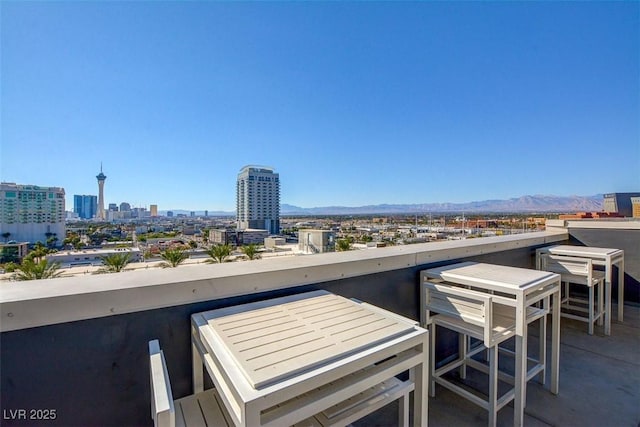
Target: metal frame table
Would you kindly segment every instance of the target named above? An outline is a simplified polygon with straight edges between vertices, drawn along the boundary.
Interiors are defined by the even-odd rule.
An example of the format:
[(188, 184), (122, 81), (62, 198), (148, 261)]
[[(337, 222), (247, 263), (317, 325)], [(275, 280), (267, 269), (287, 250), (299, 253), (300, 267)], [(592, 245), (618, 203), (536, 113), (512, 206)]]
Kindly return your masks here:
[(618, 300), (617, 321), (623, 322), (624, 292), (624, 251), (620, 249), (565, 245), (554, 245), (536, 249), (536, 268), (540, 268), (540, 256), (545, 253), (551, 254), (586, 258), (591, 259), (594, 265), (604, 266), (605, 270), (605, 308), (604, 331), (605, 335), (610, 335), (611, 319), (612, 270), (614, 265), (618, 265)]
[(407, 370), (414, 385), (414, 425), (427, 425), (428, 343), (428, 332), (413, 321), (374, 306), (347, 299), (324, 291), (306, 293), (193, 314), (192, 319), (193, 371), (194, 391), (202, 391), (204, 366), (218, 390), (234, 423), (239, 426), (271, 425), (276, 426), (292, 425), (317, 414)]
[(550, 391), (554, 394), (558, 394), (559, 388), (560, 317), (560, 275), (553, 273), (535, 270), (490, 264), (470, 262), (464, 262), (423, 271), (421, 277), (428, 279), (438, 279), (449, 283), (472, 287), (473, 289), (491, 292), (496, 292), (505, 297), (501, 303), (509, 303), (515, 307), (516, 318), (515, 353), (515, 371), (514, 426), (521, 426), (524, 422), (524, 409), (526, 398), (527, 368), (527, 307), (550, 296), (553, 298), (551, 310), (552, 318), (552, 326), (550, 384)]

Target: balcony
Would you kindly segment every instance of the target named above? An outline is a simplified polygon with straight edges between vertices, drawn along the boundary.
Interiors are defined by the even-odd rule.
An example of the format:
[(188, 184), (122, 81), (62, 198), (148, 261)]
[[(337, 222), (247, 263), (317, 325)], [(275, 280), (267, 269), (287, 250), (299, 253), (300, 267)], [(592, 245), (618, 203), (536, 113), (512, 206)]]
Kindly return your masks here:
[[(558, 243), (619, 248), (625, 250), (625, 323), (613, 322), (611, 336), (605, 336), (598, 327), (594, 336), (587, 335), (585, 324), (563, 319), (561, 334), (560, 394), (554, 397), (535, 382), (529, 383), (525, 421), (526, 425), (637, 425), (640, 420), (640, 363), (637, 358), (640, 342), (639, 282), (640, 278), (640, 221), (557, 221), (547, 231), (508, 236), (422, 244), (377, 249), (214, 265), (185, 266), (166, 270), (155, 269), (107, 275), (0, 284), (0, 360), (1, 422), (3, 426), (47, 425), (76, 426), (151, 426), (147, 342), (158, 337), (166, 354), (175, 399), (191, 393), (190, 313), (321, 288), (348, 297), (353, 297), (418, 320), (418, 276), (421, 269), (466, 260), (533, 268), (535, 248)], [(428, 400), (430, 425), (486, 425), (486, 412), (438, 387), (436, 398)], [(19, 409), (55, 409), (56, 420), (21, 420), (11, 416)], [(394, 425), (397, 408), (393, 404), (356, 425)], [(512, 425), (512, 408), (502, 409), (497, 422), (502, 425)], [(444, 353), (452, 344), (440, 333)], [(617, 296), (614, 276), (613, 299)]]

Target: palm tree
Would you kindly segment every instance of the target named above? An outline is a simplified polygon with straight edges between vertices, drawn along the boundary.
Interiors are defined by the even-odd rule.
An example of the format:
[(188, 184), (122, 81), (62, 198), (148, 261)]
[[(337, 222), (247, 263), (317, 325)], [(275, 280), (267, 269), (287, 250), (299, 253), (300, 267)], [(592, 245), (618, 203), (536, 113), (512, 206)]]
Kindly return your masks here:
[(130, 252), (121, 252), (101, 257), (104, 267), (98, 270), (97, 273), (111, 273), (120, 272), (130, 263), (132, 256)]
[(39, 241), (35, 243), (34, 248), (26, 255), (25, 259), (35, 260), (36, 262), (40, 262), (47, 254), (51, 252), (51, 250), (44, 246), (42, 242)]
[(211, 263), (215, 262), (216, 263), (221, 263), (226, 262), (227, 258), (231, 255), (231, 246), (227, 244), (222, 245), (218, 244), (213, 246), (206, 250), (206, 253), (212, 258), (205, 261)]
[(167, 249), (160, 254), (162, 259), (166, 261), (162, 263), (159, 265), (163, 268), (171, 267), (172, 268), (176, 267), (186, 260), (189, 256), (187, 252), (181, 247), (175, 246), (177, 247), (169, 248)]
[(58, 271), (60, 267), (60, 264), (56, 262), (51, 263), (45, 259), (40, 260), (36, 262), (32, 259), (25, 258), (20, 266), (17, 267), (18, 270), (14, 276), (15, 280), (21, 281), (53, 278), (58, 277), (62, 272)]
[(249, 258), (249, 260), (259, 259), (260, 258), (260, 254), (258, 253), (259, 247), (259, 246), (253, 243), (252, 244), (246, 245), (241, 248), (242, 252)]

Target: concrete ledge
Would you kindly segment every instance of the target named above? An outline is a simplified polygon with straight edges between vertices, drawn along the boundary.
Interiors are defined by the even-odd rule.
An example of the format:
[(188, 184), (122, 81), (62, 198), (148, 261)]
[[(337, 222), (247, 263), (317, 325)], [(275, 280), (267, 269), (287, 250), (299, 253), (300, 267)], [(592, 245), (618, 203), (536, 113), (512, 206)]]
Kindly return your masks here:
[(550, 231), (556, 229), (584, 228), (585, 229), (601, 229), (605, 230), (609, 229), (616, 230), (640, 230), (640, 221), (636, 218), (630, 219), (590, 219), (586, 218), (584, 219), (575, 219), (563, 220), (559, 219), (546, 221), (546, 228)]
[(111, 274), (19, 282), (0, 283), (0, 328), (1, 332), (167, 307), (212, 300), (372, 274), (439, 262), (527, 247), (535, 247), (569, 239), (568, 232), (563, 229), (514, 235), (410, 245), (376, 249), (259, 260), (224, 264), (183, 266), (173, 269), (154, 269)]

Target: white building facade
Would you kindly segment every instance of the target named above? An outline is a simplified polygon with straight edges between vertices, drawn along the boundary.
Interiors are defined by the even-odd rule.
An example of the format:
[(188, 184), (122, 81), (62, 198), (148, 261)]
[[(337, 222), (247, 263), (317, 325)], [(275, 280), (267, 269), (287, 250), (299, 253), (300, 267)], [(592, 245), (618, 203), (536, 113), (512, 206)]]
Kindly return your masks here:
[(0, 234), (9, 233), (9, 240), (33, 243), (40, 241), (46, 243), (48, 239), (53, 237), (57, 238), (56, 245), (60, 246), (65, 237), (65, 189), (57, 187), (44, 187), (33, 185), (21, 185), (13, 183), (0, 183)]
[(272, 168), (261, 166), (246, 166), (241, 169), (237, 179), (237, 225), (239, 230), (252, 229), (262, 229), (267, 230), (269, 234), (280, 234), (280, 187), (279, 176)]

